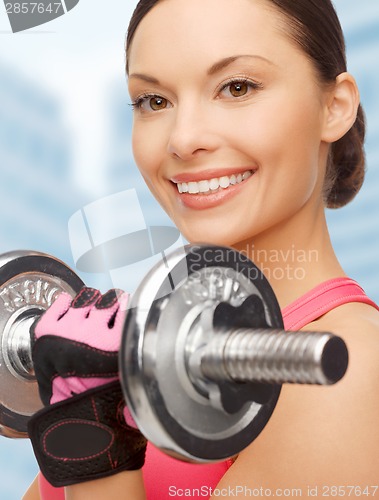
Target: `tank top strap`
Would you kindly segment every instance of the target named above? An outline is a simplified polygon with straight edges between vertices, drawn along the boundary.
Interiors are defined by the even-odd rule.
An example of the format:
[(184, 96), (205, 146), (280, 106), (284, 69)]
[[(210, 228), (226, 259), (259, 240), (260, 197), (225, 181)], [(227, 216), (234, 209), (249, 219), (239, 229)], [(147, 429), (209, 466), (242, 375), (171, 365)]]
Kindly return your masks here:
[(352, 279), (348, 278), (335, 278), (322, 283), (314, 288), (282, 310), (284, 325), (286, 330), (298, 330), (311, 322), (316, 320), (326, 313), (343, 304), (354, 302), (358, 302), (368, 304), (379, 310), (378, 305), (368, 297), (358, 283)]

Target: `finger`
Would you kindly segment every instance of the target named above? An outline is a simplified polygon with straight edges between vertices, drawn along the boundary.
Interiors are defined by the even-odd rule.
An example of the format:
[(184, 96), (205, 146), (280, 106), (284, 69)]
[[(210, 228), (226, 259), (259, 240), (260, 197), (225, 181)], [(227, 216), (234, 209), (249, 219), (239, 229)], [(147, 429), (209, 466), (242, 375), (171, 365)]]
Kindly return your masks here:
[(95, 306), (91, 311), (86, 323), (86, 330), (93, 333), (90, 340), (90, 344), (94, 347), (109, 351), (119, 351), (122, 332), (122, 327), (125, 317), (128, 294), (124, 293), (120, 290), (112, 289), (98, 299)]
[(96, 290), (97, 289), (87, 287), (83, 287), (80, 291), (76, 296), (72, 302), (72, 308), (77, 309), (84, 309), (89, 308), (92, 304), (96, 303), (101, 296), (100, 291)]
[(43, 313), (39, 319), (32, 328), (35, 340), (48, 332), (52, 334), (56, 333), (56, 327), (58, 320), (66, 314), (70, 307), (72, 301), (72, 297), (68, 293), (62, 292), (58, 297), (52, 305)]
[(97, 300), (96, 304), (96, 308), (99, 309), (109, 309), (111, 308), (119, 302), (119, 297), (123, 294), (122, 290), (118, 289), (111, 289), (103, 295)]
[(84, 343), (88, 342), (91, 346), (91, 341), (92, 330), (88, 328), (88, 318), (89, 318), (97, 300), (101, 297), (101, 293), (97, 290), (92, 288), (84, 287), (79, 292), (72, 301), (70, 307), (62, 314), (57, 318), (52, 318), (52, 323), (54, 323), (54, 319), (55, 319), (55, 324), (49, 324), (45, 323), (43, 324), (45, 335), (53, 334), (72, 341)]
[(72, 327), (76, 321), (78, 324), (83, 322), (90, 314), (96, 302), (101, 295), (100, 291), (93, 288), (83, 287), (80, 291), (75, 297), (72, 301), (71, 306), (66, 312), (67, 313), (60, 316), (57, 321), (60, 322), (60, 328), (66, 328), (69, 326), (65, 323), (69, 323)]
[(108, 321), (108, 327), (113, 328), (116, 322), (116, 318), (124, 318), (127, 305), (129, 297), (129, 294), (118, 289), (111, 289), (98, 300), (96, 304), (96, 309), (101, 311), (101, 315), (104, 321)]
[(118, 299), (119, 304), (119, 308), (117, 313), (114, 319), (114, 329), (122, 331), (123, 325), (124, 324), (127, 311), (128, 304), (129, 302), (130, 294), (126, 292), (124, 292)]

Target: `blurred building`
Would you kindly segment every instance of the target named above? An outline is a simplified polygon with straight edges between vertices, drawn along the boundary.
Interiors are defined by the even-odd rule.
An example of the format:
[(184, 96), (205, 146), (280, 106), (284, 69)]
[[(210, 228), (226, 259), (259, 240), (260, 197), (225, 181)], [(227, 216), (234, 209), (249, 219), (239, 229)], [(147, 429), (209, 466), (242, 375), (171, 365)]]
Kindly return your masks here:
[(377, 90), (379, 79), (379, 67), (376, 62), (379, 54), (379, 12), (377, 1), (365, 2), (366, 6), (358, 12), (356, 2), (348, 2), (340, 0), (337, 4), (345, 31), (348, 56), (348, 69), (356, 78), (361, 94), (361, 98), (367, 120), (366, 152), (367, 158), (367, 171), (365, 185), (352, 203), (340, 210), (328, 211), (328, 219), (332, 238), (336, 251), (345, 270), (349, 275), (360, 282), (370, 296), (378, 302), (379, 298), (378, 278), (379, 274), (378, 254), (379, 246), (379, 199), (378, 195), (379, 175), (379, 97)]
[[(31, 249), (46, 252), (56, 256), (68, 263), (72, 261), (67, 229), (67, 221), (77, 206), (78, 195), (70, 181), (70, 143), (68, 134), (63, 125), (58, 100), (46, 92), (43, 86), (39, 86), (13, 69), (0, 63), (0, 249), (0, 253), (18, 249)], [(6, 499), (19, 499), (38, 471), (29, 440), (12, 440), (1, 438), (0, 451), (1, 479), (0, 497)]]
[(0, 218), (0, 252), (21, 248), (31, 248), (53, 254), (64, 260), (70, 261), (71, 256), (67, 234), (67, 221), (76, 207), (74, 187), (70, 181), (70, 146), (68, 134), (63, 125), (58, 101), (41, 87), (21, 76), (15, 70), (0, 65), (0, 206), (2, 216)]

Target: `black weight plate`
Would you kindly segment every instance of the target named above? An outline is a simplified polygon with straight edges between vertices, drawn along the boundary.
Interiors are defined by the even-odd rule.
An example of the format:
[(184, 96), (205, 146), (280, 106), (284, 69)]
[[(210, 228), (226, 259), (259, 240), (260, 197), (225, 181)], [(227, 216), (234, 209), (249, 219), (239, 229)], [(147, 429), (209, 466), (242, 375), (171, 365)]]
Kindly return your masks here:
[[(206, 301), (225, 302), (222, 278), (230, 274), (230, 279), (241, 280), (248, 291), (242, 299), (253, 293), (259, 296), (265, 308), (266, 318), (262, 327), (283, 328), (283, 321), (277, 300), (268, 282), (256, 266), (247, 258), (231, 248), (204, 245), (186, 246), (184, 255), (177, 251), (167, 258), (167, 262), (156, 265), (143, 281), (133, 298), (126, 321), (120, 354), (121, 376), (126, 398), (138, 424), (149, 440), (171, 454), (189, 461), (212, 461), (225, 459), (238, 453), (257, 437), (268, 421), (275, 407), (281, 387), (273, 384), (268, 402), (265, 396), (263, 404), (256, 403), (247, 404), (231, 416), (189, 396), (182, 390), (180, 377), (177, 373), (177, 354), (176, 345), (181, 334), (181, 317), (190, 314), (192, 306), (185, 305), (193, 300), (193, 307), (201, 307)], [(207, 280), (201, 273), (216, 273), (218, 269), (221, 277), (219, 290), (213, 284), (207, 289)], [(184, 285), (194, 297), (185, 300), (179, 295)], [(261, 326), (255, 322), (254, 327)]]

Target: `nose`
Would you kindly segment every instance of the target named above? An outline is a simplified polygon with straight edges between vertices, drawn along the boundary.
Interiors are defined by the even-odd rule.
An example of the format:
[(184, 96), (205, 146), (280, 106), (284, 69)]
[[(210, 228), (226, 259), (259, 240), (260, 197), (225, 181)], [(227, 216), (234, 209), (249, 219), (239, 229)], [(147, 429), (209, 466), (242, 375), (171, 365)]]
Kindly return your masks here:
[(176, 158), (186, 161), (191, 160), (198, 156), (215, 150), (219, 147), (220, 139), (211, 115), (205, 106), (196, 106), (192, 102), (182, 106), (178, 106), (174, 115), (172, 126), (169, 137), (168, 146), (168, 153)]

